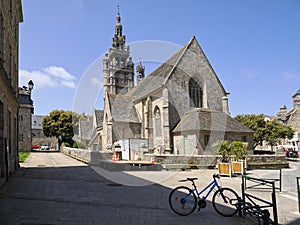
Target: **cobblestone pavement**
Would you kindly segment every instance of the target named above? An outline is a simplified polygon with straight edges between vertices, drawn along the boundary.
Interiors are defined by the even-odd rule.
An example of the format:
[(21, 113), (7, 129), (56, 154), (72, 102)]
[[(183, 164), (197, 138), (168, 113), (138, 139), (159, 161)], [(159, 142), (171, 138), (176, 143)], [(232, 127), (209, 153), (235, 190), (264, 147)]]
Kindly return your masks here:
[[(225, 218), (217, 214), (213, 209), (209, 200), (207, 207), (199, 212), (197, 211), (186, 217), (178, 216), (171, 211), (168, 205), (168, 196), (172, 187), (179, 185), (178, 180), (191, 176), (199, 177), (197, 184), (201, 186), (208, 183), (215, 170), (196, 170), (180, 172), (129, 172), (125, 173), (113, 172), (108, 172), (96, 167), (90, 167), (59, 153), (32, 153), (29, 158), (6, 184), (0, 188), (0, 225), (7, 225), (103, 225), (127, 224), (134, 225), (150, 224), (175, 225), (189, 224), (222, 225), (253, 225), (258, 223), (250, 217), (235, 217)], [(285, 217), (287, 224), (299, 224), (297, 209), (294, 205), (294, 200), (286, 199), (285, 206), (291, 206), (289, 214)], [(241, 177), (221, 178), (223, 185), (240, 191)], [(155, 184), (150, 184), (152, 180)]]

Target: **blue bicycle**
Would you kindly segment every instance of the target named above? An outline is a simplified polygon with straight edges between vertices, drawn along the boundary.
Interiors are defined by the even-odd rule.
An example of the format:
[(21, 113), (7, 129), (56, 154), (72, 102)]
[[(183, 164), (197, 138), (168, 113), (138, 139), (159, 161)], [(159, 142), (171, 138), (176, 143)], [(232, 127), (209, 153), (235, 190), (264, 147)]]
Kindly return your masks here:
[[(207, 204), (206, 201), (207, 197), (211, 194), (213, 190), (216, 190), (212, 198), (212, 204), (215, 211), (221, 215), (226, 217), (230, 217), (234, 215), (239, 211), (237, 206), (240, 199), (237, 193), (233, 190), (229, 188), (224, 188), (220, 187), (218, 183), (216, 178), (220, 179), (220, 175), (214, 173), (213, 177), (213, 181), (209, 184), (202, 190), (199, 192), (195, 184), (194, 180), (197, 180), (197, 178), (188, 178), (185, 180), (181, 180), (178, 182), (184, 182), (188, 181), (192, 182), (193, 190), (185, 186), (179, 186), (172, 190), (169, 196), (169, 204), (172, 210), (177, 214), (182, 216), (186, 216), (190, 214), (195, 210), (198, 204), (198, 210), (200, 211), (201, 208), (205, 208)], [(200, 196), (206, 191), (207, 191), (206, 195), (202, 197)]]

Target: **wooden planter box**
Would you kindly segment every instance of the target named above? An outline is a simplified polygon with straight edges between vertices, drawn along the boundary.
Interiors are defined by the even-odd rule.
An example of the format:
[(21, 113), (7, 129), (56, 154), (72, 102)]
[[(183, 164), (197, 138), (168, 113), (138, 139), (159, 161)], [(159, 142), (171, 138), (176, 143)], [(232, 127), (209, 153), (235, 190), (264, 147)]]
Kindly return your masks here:
[(233, 161), (231, 162), (232, 166), (232, 173), (235, 174), (235, 173), (239, 174), (243, 174), (244, 170), (244, 166), (245, 162), (243, 161)]
[(230, 176), (231, 178), (232, 172), (232, 168), (231, 163), (229, 163), (219, 162), (218, 165), (219, 174), (222, 175)]

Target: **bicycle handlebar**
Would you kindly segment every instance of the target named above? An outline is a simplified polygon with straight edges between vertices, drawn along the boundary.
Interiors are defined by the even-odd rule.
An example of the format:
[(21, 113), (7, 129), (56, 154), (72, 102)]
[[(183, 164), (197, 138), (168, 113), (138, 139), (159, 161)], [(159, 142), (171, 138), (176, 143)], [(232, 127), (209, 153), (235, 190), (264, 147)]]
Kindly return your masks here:
[(214, 180), (216, 178), (220, 179), (220, 177), (221, 179), (220, 174), (214, 174), (213, 176)]

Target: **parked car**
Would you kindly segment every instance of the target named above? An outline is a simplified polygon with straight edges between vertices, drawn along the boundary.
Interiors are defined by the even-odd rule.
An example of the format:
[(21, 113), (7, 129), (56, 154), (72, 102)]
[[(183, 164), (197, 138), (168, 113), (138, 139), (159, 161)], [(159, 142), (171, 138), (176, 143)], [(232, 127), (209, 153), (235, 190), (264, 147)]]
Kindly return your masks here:
[(49, 146), (44, 144), (44, 145), (41, 146), (41, 150), (49, 150)]
[(34, 151), (40, 148), (39, 145), (32, 145), (32, 151)]

